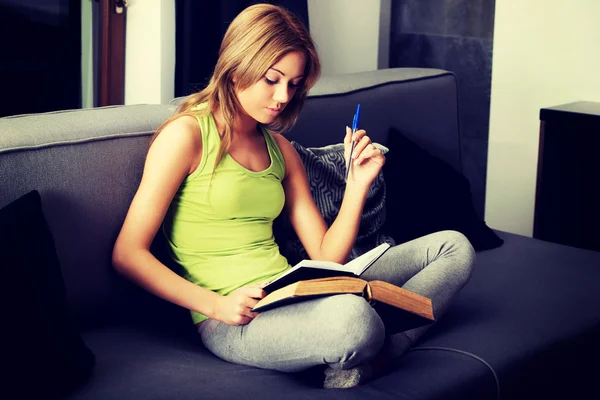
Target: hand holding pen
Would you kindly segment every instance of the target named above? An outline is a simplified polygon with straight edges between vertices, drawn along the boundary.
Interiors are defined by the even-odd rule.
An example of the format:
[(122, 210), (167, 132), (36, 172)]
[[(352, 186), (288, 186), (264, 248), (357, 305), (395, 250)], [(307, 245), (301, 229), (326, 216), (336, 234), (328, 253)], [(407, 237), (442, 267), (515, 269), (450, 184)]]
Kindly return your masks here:
[(344, 140), (347, 154), (349, 149), (349, 155), (347, 161), (345, 176), (347, 182), (351, 172), (354, 181), (364, 181), (370, 185), (378, 174), (385, 162), (385, 158), (379, 149), (374, 146), (364, 130), (357, 130), (360, 117), (360, 104), (358, 104), (353, 120), (352, 128), (346, 127), (346, 136)]

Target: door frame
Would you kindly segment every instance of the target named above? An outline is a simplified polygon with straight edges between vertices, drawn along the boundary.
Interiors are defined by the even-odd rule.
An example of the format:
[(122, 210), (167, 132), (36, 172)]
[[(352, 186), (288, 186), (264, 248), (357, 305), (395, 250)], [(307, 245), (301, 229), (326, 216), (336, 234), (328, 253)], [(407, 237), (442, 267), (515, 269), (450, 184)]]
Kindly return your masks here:
[[(126, 23), (126, 2), (117, 0), (99, 0), (100, 4), (100, 56), (99, 65), (98, 106), (120, 105), (124, 104), (125, 70), (125, 45)], [(121, 6), (122, 12), (118, 13), (117, 6)]]

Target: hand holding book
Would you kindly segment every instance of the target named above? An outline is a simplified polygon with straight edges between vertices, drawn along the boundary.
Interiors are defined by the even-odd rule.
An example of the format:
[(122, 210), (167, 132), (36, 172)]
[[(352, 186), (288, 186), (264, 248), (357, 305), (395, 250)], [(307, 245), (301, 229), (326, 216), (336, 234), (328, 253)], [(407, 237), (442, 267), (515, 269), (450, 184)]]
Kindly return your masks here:
[(253, 311), (253, 307), (256, 307), (257, 302), (265, 297), (266, 293), (262, 289), (260, 285), (248, 285), (237, 289), (225, 296), (218, 296), (215, 309), (216, 314), (215, 318), (229, 325), (243, 325), (249, 323), (258, 313)]

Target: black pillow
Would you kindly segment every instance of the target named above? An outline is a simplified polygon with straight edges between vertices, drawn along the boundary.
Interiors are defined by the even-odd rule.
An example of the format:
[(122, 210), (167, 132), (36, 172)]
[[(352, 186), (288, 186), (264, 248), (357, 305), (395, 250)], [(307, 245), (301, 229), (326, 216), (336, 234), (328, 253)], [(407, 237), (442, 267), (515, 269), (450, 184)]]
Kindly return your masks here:
[[(0, 261), (4, 295), (8, 301), (3, 302), (2, 331), (9, 336), (4, 345), (2, 362), (9, 373), (8, 385), (22, 398), (42, 393), (44, 398), (57, 398), (72, 390), (89, 376), (95, 361), (94, 355), (85, 345), (68, 312), (65, 288), (52, 236), (42, 211), (40, 194), (33, 190), (0, 210)], [(3, 386), (2, 391), (7, 392), (7, 388)]]
[(503, 240), (479, 218), (474, 208), (468, 180), (451, 166), (430, 154), (392, 127), (389, 133), (388, 144), (389, 152), (386, 156), (386, 163), (383, 168), (387, 191), (386, 208), (386, 221), (383, 230), (394, 238), (397, 243), (403, 243), (427, 234), (443, 230), (453, 230), (463, 233), (470, 241), (476, 250), (484, 250), (498, 247), (503, 244)]

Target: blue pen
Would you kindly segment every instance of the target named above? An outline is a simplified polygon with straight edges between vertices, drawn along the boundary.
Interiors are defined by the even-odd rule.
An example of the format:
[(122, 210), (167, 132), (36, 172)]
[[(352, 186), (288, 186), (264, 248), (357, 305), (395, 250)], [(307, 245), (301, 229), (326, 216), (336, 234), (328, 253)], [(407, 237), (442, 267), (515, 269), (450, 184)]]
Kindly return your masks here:
[[(358, 126), (360, 115), (360, 104), (358, 104), (357, 107), (356, 112), (353, 119), (352, 126), (352, 135), (355, 133)], [(355, 143), (354, 138), (352, 138), (350, 155), (349, 156), (348, 164), (346, 169), (346, 173), (345, 180), (347, 180), (352, 161), (352, 156), (355, 145)]]

